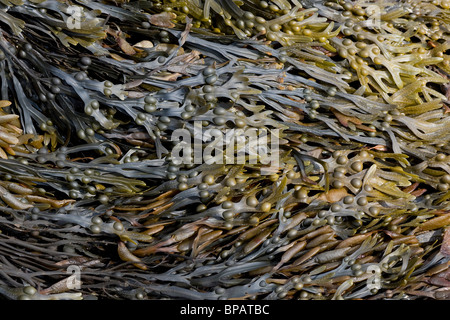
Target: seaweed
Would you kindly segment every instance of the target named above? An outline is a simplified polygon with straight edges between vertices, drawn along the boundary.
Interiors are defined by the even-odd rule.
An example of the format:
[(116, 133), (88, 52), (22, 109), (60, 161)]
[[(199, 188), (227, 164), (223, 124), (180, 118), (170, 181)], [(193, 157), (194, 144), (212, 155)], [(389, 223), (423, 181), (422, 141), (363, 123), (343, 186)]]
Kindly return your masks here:
[[(164, 1), (91, 1), (2, 1), (0, 48), (0, 296), (9, 299), (254, 299), (258, 300), (427, 299), (448, 299), (448, 232), (450, 224), (449, 85), (449, 1), (320, 1), (316, 0), (230, 1), (226, 0)], [(78, 269), (80, 280), (68, 273)]]

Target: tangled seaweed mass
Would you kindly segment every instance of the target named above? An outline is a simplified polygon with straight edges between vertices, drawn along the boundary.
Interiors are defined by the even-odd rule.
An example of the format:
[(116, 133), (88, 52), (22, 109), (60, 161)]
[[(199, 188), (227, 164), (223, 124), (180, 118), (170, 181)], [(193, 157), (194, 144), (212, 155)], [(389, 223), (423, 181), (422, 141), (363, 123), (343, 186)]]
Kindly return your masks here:
[[(285, 300), (400, 299), (450, 299), (450, 83), (450, 0), (361, 1), (275, 0), (158, 0), (154, 1), (90, 0), (1, 0), (0, 21), (0, 296), (4, 299), (281, 299)], [(205, 152), (213, 139), (197, 138), (198, 125), (213, 136), (250, 129), (268, 133), (269, 141), (278, 141), (277, 166), (251, 161), (248, 148), (239, 163), (175, 161), (173, 133), (180, 128), (193, 135), (194, 141), (187, 145)], [(78, 270), (81, 277), (74, 282), (69, 270)], [(227, 153), (228, 157), (243, 150), (233, 146)], [(218, 138), (214, 146), (230, 144)], [(227, 156), (217, 152), (214, 159)]]

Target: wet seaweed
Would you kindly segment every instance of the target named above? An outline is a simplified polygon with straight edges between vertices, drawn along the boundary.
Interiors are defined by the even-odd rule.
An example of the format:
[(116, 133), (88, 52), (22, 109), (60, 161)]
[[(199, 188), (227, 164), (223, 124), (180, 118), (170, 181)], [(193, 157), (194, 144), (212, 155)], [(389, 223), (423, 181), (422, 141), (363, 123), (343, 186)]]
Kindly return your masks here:
[[(314, 0), (240, 1), (216, 0), (176, 1), (93, 1), (24, 0), (2, 1), (0, 13), (0, 296), (9, 299), (254, 299), (259, 300), (448, 299), (450, 200), (449, 33), (449, 1), (322, 1)], [(265, 138), (278, 158), (276, 167), (254, 157), (254, 146), (226, 148), (241, 129)], [(180, 164), (173, 136), (182, 128), (194, 139), (184, 144), (206, 156), (199, 164), (195, 154), (185, 154)], [(227, 149), (227, 153), (213, 153), (213, 149)]]

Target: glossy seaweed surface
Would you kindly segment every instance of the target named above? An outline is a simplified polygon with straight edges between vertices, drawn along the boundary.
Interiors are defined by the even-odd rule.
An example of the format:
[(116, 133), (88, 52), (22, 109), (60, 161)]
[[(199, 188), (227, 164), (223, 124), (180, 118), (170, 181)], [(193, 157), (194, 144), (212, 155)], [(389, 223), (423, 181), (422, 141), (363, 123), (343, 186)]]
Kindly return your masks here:
[[(7, 299), (281, 299), (285, 300), (400, 299), (450, 299), (450, 104), (450, 51), (450, 0), (419, 1), (215, 0), (100, 1), (0, 0), (0, 295)], [(249, 152), (240, 163), (175, 162), (173, 134), (179, 128), (195, 136), (197, 126), (215, 136), (236, 129), (267, 131), (280, 145), (272, 150), (279, 162), (277, 166), (249, 162)], [(196, 140), (202, 150), (210, 147), (211, 140)], [(240, 150), (231, 148), (232, 156)]]

